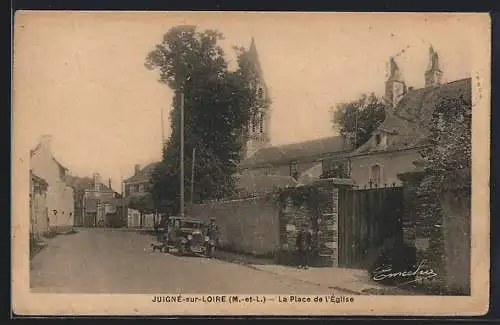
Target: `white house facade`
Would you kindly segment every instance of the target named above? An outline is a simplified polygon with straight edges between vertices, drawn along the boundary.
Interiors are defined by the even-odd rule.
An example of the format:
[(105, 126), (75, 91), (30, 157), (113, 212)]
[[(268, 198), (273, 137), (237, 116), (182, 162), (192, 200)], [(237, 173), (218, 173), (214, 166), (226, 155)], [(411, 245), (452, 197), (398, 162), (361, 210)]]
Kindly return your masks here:
[(66, 177), (68, 170), (56, 160), (51, 150), (50, 143), (52, 137), (43, 135), (37, 147), (30, 152), (30, 168), (34, 174), (44, 179), (48, 185), (46, 197), (46, 203), (49, 220), (48, 218), (49, 227), (65, 227), (74, 225), (74, 195), (73, 190), (66, 182)]

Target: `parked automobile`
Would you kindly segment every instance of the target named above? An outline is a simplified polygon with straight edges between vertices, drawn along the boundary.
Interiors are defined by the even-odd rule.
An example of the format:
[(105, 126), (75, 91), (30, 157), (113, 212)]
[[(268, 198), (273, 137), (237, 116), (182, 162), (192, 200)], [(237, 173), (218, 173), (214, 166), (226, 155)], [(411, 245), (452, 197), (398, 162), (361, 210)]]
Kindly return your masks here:
[(171, 249), (175, 249), (179, 255), (191, 254), (198, 255), (202, 255), (206, 256), (209, 251), (209, 238), (204, 233), (204, 223), (200, 219), (189, 217), (185, 217), (173, 216), (168, 219), (167, 234), (167, 245), (166, 252), (170, 251)]

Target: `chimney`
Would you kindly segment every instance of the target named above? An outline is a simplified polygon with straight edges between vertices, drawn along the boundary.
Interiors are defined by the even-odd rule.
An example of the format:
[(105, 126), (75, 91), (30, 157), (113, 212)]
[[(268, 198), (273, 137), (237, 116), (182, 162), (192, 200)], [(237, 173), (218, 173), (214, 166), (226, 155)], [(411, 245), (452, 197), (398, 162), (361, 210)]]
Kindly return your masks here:
[(137, 163), (134, 167), (134, 175), (137, 175), (140, 170), (140, 165), (138, 164)]
[(441, 84), (442, 76), (442, 71), (440, 70), (438, 53), (434, 50), (432, 46), (430, 46), (429, 53), (429, 59), (427, 71), (425, 73), (425, 87), (436, 87)]
[(49, 151), (51, 150), (52, 135), (42, 135), (40, 139), (40, 144), (42, 149)]
[(95, 191), (99, 191), (100, 189), (100, 177), (99, 173), (94, 173), (93, 175), (93, 179), (94, 189)]
[(388, 103), (390, 109), (394, 109), (399, 101), (407, 92), (407, 88), (403, 78), (402, 73), (399, 68), (393, 56), (390, 59), (390, 75), (386, 83), (385, 97)]

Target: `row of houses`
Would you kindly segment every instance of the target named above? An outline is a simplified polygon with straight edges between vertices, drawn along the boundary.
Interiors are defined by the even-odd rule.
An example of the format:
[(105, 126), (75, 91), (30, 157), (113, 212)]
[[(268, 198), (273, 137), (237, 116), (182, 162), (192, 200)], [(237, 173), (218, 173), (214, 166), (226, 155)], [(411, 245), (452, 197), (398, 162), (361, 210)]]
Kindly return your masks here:
[(37, 239), (48, 233), (75, 227), (88, 227), (109, 226), (120, 227), (126, 225), (126, 202), (122, 199), (120, 194), (112, 190), (110, 179), (107, 186), (102, 182), (99, 174), (95, 173), (92, 178), (86, 177), (78, 177), (71, 174), (69, 170), (56, 159), (51, 147), (52, 136), (48, 135), (43, 135), (38, 144), (30, 153), (30, 192), (29, 196), (30, 212), (30, 231), (32, 239)]
[(30, 193), (29, 197), (30, 207), (31, 235), (36, 238), (51, 231), (61, 228), (72, 227), (74, 222), (74, 190), (66, 183), (66, 179), (69, 173), (68, 169), (59, 162), (54, 156), (51, 151), (50, 144), (51, 140), (51, 136), (42, 136), (39, 143), (30, 153)]

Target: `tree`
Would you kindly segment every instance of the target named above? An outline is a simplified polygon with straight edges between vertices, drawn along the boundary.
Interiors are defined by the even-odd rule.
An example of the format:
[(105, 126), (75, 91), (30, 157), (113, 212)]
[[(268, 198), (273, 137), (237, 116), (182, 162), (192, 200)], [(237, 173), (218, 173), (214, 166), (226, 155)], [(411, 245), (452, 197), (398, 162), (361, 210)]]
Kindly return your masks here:
[(430, 123), (429, 122), (431, 134), (429, 138), (429, 146), (422, 150), (421, 154), (423, 158), (420, 163), (424, 168), (426, 173), (426, 177), (419, 188), (421, 192), (437, 193), (446, 188), (452, 183), (464, 188), (470, 188), (471, 174), (471, 153), (472, 149), (471, 140), (472, 107), (470, 99), (467, 99), (462, 96), (457, 98), (444, 98), (436, 105)]
[(136, 197), (132, 197), (130, 200), (129, 207), (133, 209), (138, 210), (140, 214), (140, 228), (142, 228), (144, 224), (144, 215), (146, 214), (153, 213), (155, 208), (154, 205), (151, 194), (147, 192), (147, 194), (140, 196)]
[(338, 104), (335, 109), (331, 108), (333, 127), (343, 136), (352, 140), (355, 148), (356, 148), (368, 141), (372, 134), (385, 118), (386, 105), (382, 99), (377, 98), (375, 94), (371, 93), (370, 95), (362, 95), (358, 100), (351, 102)]
[[(224, 37), (220, 32), (213, 30), (197, 31), (195, 26), (178, 26), (169, 30), (164, 36), (162, 42), (146, 57), (146, 67), (160, 71), (160, 82), (169, 86), (175, 92), (170, 117), (172, 133), (164, 148), (162, 161), (153, 174), (151, 191), (153, 200), (157, 208), (162, 211), (176, 212), (179, 208), (180, 162), (180, 92), (184, 92), (185, 188), (189, 188), (191, 177), (191, 158), (192, 149), (196, 147), (195, 172), (195, 201), (225, 197), (235, 191), (235, 183), (232, 177), (236, 170), (235, 162), (239, 162), (239, 153), (244, 142), (246, 125), (250, 112), (249, 108), (255, 97), (244, 69), (231, 72), (225, 59), (223, 49), (217, 44)], [(238, 58), (245, 54), (239, 53)]]

